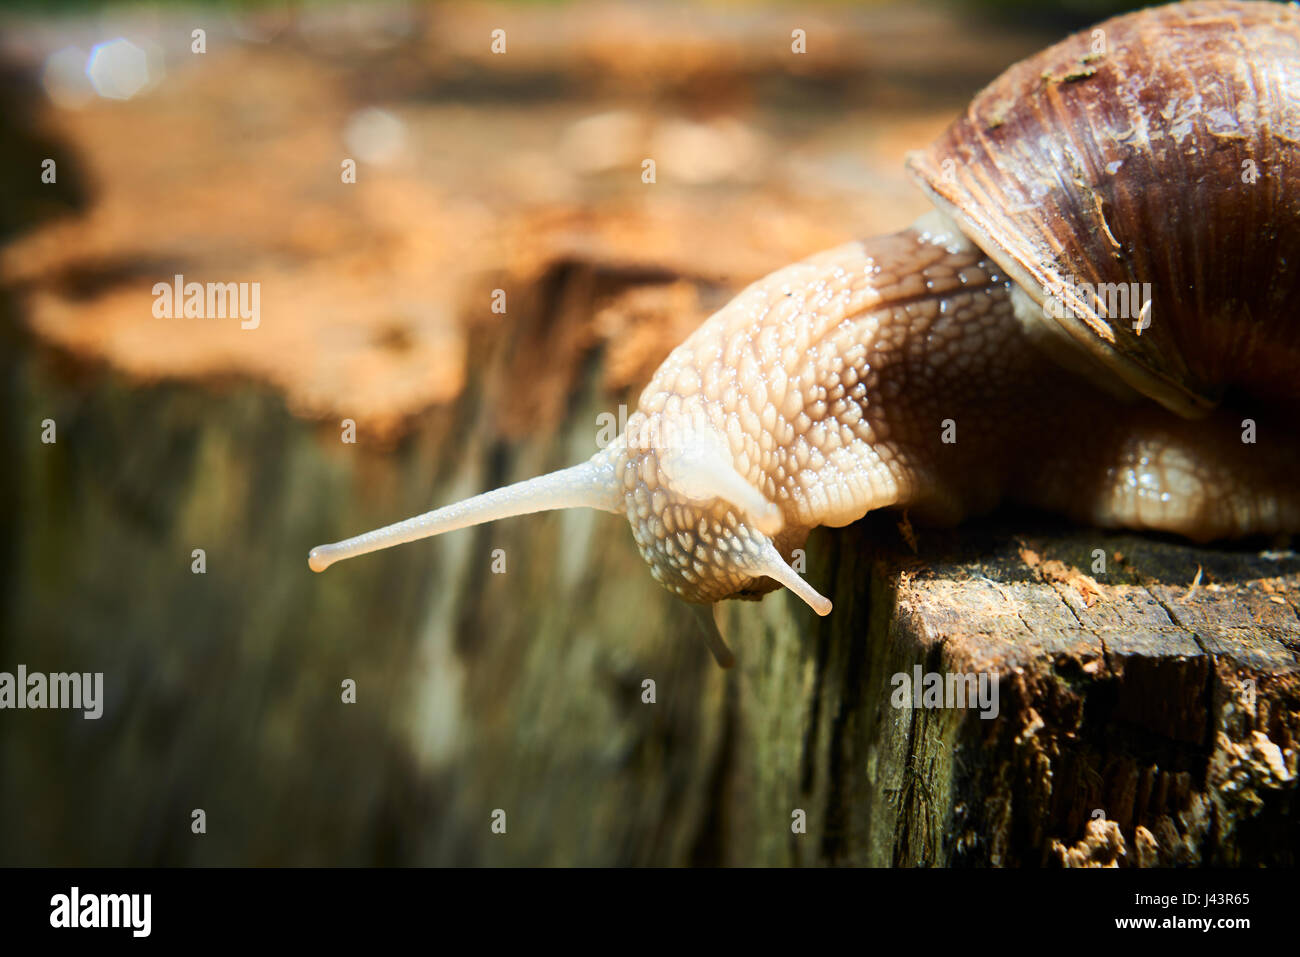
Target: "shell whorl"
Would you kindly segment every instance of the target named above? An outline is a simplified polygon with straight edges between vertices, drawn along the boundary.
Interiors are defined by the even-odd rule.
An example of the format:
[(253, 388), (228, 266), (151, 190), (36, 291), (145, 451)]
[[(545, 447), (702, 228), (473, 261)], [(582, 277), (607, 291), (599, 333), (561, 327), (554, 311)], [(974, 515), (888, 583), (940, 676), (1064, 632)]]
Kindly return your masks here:
[[(1055, 296), (1065, 308), (1057, 318), (1078, 345), (1099, 357), (1135, 389), (1185, 416), (1202, 415), (1232, 386), (1295, 404), (1294, 370), (1300, 359), (1300, 268), (1300, 10), (1293, 4), (1206, 0), (1142, 10), (1101, 23), (1016, 64), (974, 97), (966, 112), (928, 149), (909, 156), (909, 167), (928, 194), (1040, 304)], [(1124, 291), (1149, 289), (1150, 312), (1142, 319)]]

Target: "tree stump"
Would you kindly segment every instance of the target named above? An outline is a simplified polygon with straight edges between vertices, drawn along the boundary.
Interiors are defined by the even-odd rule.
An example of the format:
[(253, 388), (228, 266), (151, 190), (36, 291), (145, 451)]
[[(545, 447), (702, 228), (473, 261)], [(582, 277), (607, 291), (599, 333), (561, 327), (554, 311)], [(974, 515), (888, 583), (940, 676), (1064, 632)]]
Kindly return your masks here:
[[(829, 777), (825, 791), (812, 790), (826, 808), (822, 858), (833, 862), (907, 865), (1122, 866), (1292, 864), (1294, 855), (1299, 621), (1295, 615), (1300, 558), (1290, 552), (1207, 549), (1147, 536), (1101, 532), (1011, 513), (949, 531), (907, 530), (919, 540), (916, 554), (884, 516), (844, 532), (828, 558), (839, 596), (846, 550), (870, 557), (853, 575), (871, 577), (868, 605), (853, 625), (830, 621), (815, 683), (829, 697), (808, 725), (829, 724), (821, 763)], [(913, 695), (899, 695), (902, 677), (995, 674), (997, 678), (996, 717), (982, 717), (980, 707), (917, 707)]]

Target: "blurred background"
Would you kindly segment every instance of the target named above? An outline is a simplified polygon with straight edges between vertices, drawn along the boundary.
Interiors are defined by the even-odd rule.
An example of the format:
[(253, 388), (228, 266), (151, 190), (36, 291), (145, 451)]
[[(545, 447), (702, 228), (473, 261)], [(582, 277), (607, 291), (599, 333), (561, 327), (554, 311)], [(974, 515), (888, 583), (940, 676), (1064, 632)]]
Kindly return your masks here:
[[(0, 711), (0, 864), (695, 864), (878, 863), (830, 829), (803, 843), (790, 840), (789, 807), (818, 805), (834, 770), (809, 755), (837, 717), (807, 698), (825, 672), (808, 617), (782, 594), (727, 611), (741, 667), (723, 674), (691, 632), (691, 614), (650, 579), (621, 517), (577, 512), (520, 518), (309, 573), (307, 549), (591, 455), (601, 415), (629, 405), (666, 352), (744, 284), (779, 266), (854, 237), (901, 228), (926, 208), (901, 166), (1007, 65), (1071, 31), (1135, 3), (601, 3), (6, 4), (0, 36), (0, 449), (0, 670), (104, 672), (105, 704), (99, 721), (66, 711)], [(184, 280), (260, 284), (259, 321), (155, 316), (153, 286)], [(810, 543), (811, 572), (852, 565), (821, 532)], [(506, 811), (506, 834), (491, 831), (495, 810)]]

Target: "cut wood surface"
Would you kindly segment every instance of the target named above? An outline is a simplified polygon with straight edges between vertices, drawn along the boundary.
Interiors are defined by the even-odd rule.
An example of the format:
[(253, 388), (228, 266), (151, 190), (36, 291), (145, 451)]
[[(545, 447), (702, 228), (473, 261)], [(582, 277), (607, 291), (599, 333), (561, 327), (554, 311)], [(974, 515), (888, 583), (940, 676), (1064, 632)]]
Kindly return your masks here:
[[(616, 5), (545, 15), (529, 7), (422, 8), (401, 20), (263, 19), (266, 44), (214, 25), (205, 57), (188, 55), (189, 32), (154, 25), (169, 70), (155, 88), (128, 102), (55, 107), (38, 83), (46, 52), (100, 39), (88, 25), (13, 24), (5, 45), (4, 173), (60, 163), (47, 200), (4, 204), (0, 278), (5, 449), (0, 670), (104, 671), (107, 701), (100, 721), (41, 711), (5, 712), (0, 730), (0, 864), (725, 864), (1020, 865), (1295, 864), (1300, 562), (1283, 541), (1211, 549), (1009, 512), (951, 530), (915, 528), (893, 513), (811, 536), (806, 577), (836, 603), (824, 620), (784, 593), (724, 606), (723, 623), (739, 663), (723, 673), (707, 654), (690, 609), (654, 584), (621, 517), (589, 512), (542, 514), (448, 535), (309, 573), (307, 549), (590, 456), (605, 416), (618, 417), (671, 347), (748, 281), (827, 245), (904, 225), (926, 205), (902, 172), (902, 153), (929, 140), (980, 84), (1045, 38), (896, 10), (799, 12), (814, 52), (791, 61), (789, 10), (734, 17), (679, 10), (664, 19)], [(260, 281), (261, 324), (154, 317), (151, 287), (180, 273), (196, 281)], [(918, 674), (996, 675), (997, 709), (931, 708), (897, 692)], [(376, 107), (398, 121), (402, 146), (342, 185), (339, 170)], [(484, 39), (500, 23), (511, 53), (493, 58)], [(644, 158), (658, 159), (656, 184), (641, 181)], [(194, 809), (206, 811), (207, 835), (190, 832)], [(43, 420), (57, 422), (57, 443), (40, 442)], [(340, 441), (343, 418), (356, 423), (357, 443)]]
[[(878, 707), (869, 738), (887, 757), (878, 783), (887, 797), (880, 841), (898, 864), (1100, 865), (1293, 864), (1300, 637), (1300, 558), (1291, 552), (1221, 551), (1128, 534), (1110, 534), (1010, 516), (952, 531), (920, 533), (919, 552), (875, 560), (872, 599), (888, 608), (887, 621), (872, 631), (866, 680)], [(886, 679), (920, 670), (944, 676), (997, 673), (996, 718), (969, 709), (894, 707)]]

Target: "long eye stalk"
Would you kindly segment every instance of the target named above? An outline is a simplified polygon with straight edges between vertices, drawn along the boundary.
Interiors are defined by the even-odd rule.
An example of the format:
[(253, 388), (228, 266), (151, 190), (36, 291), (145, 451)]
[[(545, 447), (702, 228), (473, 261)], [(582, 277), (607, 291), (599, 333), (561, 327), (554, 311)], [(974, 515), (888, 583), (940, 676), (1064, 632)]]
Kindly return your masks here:
[(556, 509), (587, 507), (614, 512), (623, 512), (622, 486), (615, 463), (602, 453), (584, 463), (484, 493), (412, 518), (335, 543), (319, 546), (311, 550), (308, 560), (312, 571), (321, 572), (337, 561), (455, 530), (509, 517)]

